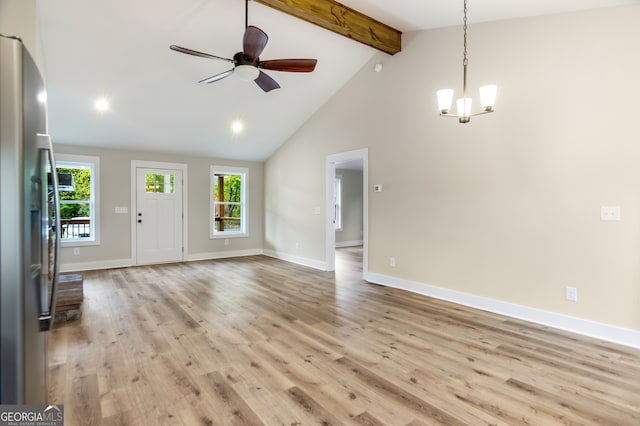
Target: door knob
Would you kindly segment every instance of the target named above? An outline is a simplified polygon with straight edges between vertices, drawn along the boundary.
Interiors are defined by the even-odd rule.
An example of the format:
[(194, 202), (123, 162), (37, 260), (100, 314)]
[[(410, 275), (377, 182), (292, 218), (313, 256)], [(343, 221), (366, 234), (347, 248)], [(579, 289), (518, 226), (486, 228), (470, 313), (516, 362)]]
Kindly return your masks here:
[(140, 219), (139, 218), (138, 223), (142, 223), (142, 220)]

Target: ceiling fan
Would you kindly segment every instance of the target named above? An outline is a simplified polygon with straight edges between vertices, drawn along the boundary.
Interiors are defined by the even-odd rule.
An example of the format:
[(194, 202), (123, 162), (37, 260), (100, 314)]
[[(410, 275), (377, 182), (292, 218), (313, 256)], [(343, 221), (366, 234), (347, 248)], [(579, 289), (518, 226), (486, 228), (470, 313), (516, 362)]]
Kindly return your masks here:
[(174, 45), (169, 48), (175, 51), (200, 57), (225, 61), (232, 63), (234, 68), (199, 81), (201, 83), (212, 83), (227, 77), (233, 74), (246, 81), (254, 80), (263, 91), (267, 92), (280, 87), (276, 81), (260, 69), (277, 71), (294, 72), (310, 72), (314, 71), (317, 61), (316, 59), (281, 59), (260, 61), (259, 57), (268, 42), (268, 37), (266, 33), (257, 27), (248, 25), (248, 0), (245, 0), (245, 32), (243, 38), (243, 50), (235, 54), (232, 59), (221, 57)]

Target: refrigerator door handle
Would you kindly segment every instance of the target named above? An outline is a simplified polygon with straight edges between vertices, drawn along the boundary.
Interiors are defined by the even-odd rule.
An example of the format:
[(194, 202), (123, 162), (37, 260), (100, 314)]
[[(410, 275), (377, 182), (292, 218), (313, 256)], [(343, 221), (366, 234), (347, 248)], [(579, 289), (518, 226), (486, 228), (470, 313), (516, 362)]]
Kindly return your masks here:
[[(48, 167), (51, 169), (51, 177), (53, 201), (53, 237), (54, 241), (53, 248), (53, 261), (52, 274), (50, 278), (52, 287), (50, 296), (48, 306), (43, 306), (39, 319), (41, 331), (47, 331), (51, 329), (54, 322), (58, 288), (58, 279), (60, 263), (60, 243), (61, 239), (60, 216), (59, 201), (58, 182), (56, 168), (50, 135), (46, 134), (38, 134), (40, 150), (42, 154), (46, 155)], [(43, 184), (42, 186), (45, 199), (43, 210), (48, 204), (48, 195), (44, 194), (48, 186)], [(49, 286), (49, 280), (41, 285)], [(47, 229), (47, 236), (49, 234)]]

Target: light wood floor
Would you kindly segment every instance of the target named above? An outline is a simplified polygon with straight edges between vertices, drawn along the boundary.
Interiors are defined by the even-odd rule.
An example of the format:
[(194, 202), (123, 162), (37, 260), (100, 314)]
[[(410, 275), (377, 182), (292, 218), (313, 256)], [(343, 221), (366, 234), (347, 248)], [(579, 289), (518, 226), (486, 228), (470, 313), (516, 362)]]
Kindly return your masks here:
[(413, 425), (495, 425), (640, 425), (640, 351), (400, 291), (362, 282), (353, 270), (359, 266), (358, 249), (346, 249), (334, 275), (260, 256), (233, 259), (85, 272), (85, 301), (82, 321), (52, 330), (49, 341), (49, 402), (65, 404), (66, 425), (223, 425), (227, 424), (312, 425), (318, 424)]

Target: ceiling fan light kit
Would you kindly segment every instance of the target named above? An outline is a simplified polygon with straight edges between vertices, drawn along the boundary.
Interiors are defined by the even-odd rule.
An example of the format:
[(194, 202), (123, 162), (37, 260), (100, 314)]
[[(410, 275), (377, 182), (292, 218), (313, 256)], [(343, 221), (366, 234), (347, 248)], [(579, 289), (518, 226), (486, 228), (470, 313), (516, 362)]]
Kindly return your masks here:
[(463, 67), (463, 97), (456, 100), (457, 114), (450, 113), (454, 93), (453, 89), (442, 89), (437, 91), (438, 107), (440, 111), (440, 116), (453, 117), (457, 117), (460, 123), (468, 123), (472, 117), (493, 112), (497, 93), (497, 85), (487, 85), (480, 87), (480, 95), (482, 111), (477, 113), (472, 113), (472, 99), (467, 96), (467, 69), (468, 65), (467, 50), (467, 0), (464, 0), (464, 18), (463, 22), (464, 44)]
[(200, 57), (224, 61), (232, 63), (235, 67), (222, 73), (203, 79), (198, 82), (209, 84), (225, 78), (233, 74), (243, 81), (254, 81), (265, 92), (280, 88), (279, 84), (272, 78), (260, 69), (289, 72), (313, 72), (318, 61), (314, 59), (283, 59), (260, 61), (259, 57), (268, 43), (268, 37), (266, 33), (257, 27), (248, 25), (248, 0), (245, 0), (245, 32), (243, 38), (243, 50), (235, 54), (232, 59), (201, 52), (171, 44), (170, 49), (178, 52)]
[(234, 74), (239, 78), (244, 81), (252, 81), (258, 78), (260, 72), (257, 67), (250, 65), (237, 65), (234, 69)]

